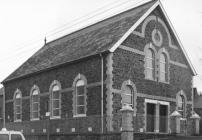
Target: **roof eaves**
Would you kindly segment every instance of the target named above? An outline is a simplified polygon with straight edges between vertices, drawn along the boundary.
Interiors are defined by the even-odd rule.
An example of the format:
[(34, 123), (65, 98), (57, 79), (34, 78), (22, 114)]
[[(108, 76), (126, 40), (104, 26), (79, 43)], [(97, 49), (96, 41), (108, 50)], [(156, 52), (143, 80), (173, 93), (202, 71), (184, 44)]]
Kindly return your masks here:
[(101, 54), (105, 54), (109, 52), (110, 51), (102, 51), (104, 52), (100, 52), (93, 54), (83, 57), (82, 57), (78, 59), (73, 60), (63, 63), (61, 63), (51, 67), (48, 67), (48, 68), (33, 72), (23, 75), (20, 75), (20, 76), (9, 79), (6, 78), (6, 79), (1, 82), (1, 84), (3, 84), (7, 82), (15, 80), (21, 78), (29, 76), (35, 74), (50, 70), (55, 68), (58, 67), (69, 64), (79, 61), (84, 60), (82, 59), (87, 59), (87, 58), (96, 56)]
[(178, 35), (177, 34), (176, 29), (175, 31), (174, 27), (171, 22), (164, 8), (163, 7), (162, 3), (160, 2), (159, 1), (159, 5), (168, 22), (168, 23), (170, 26), (176, 38), (179, 43), (179, 45), (182, 51), (185, 56), (186, 60), (187, 59), (189, 67), (190, 67), (194, 76), (198, 75), (197, 74), (197, 73), (190, 60), (182, 43)]

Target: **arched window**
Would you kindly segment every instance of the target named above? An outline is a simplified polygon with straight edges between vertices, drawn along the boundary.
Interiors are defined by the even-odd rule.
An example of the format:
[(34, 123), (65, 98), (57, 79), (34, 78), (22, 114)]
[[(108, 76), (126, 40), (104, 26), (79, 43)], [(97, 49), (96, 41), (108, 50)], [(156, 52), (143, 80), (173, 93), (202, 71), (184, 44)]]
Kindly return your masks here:
[(178, 112), (181, 113), (181, 114), (184, 119), (185, 115), (185, 97), (183, 95), (179, 95), (178, 97), (177, 106)]
[(122, 106), (127, 105), (131, 106), (132, 107), (134, 111), (134, 115), (136, 115), (136, 111), (137, 109), (136, 107), (137, 103), (136, 98), (137, 100), (137, 92), (135, 84), (129, 79), (130, 80), (123, 81), (121, 88), (121, 98), (122, 98), (121, 102)]
[(87, 108), (87, 103), (86, 99), (87, 97), (86, 93), (87, 95), (87, 90), (86, 86), (87, 84), (87, 80), (85, 76), (79, 73), (75, 78), (73, 82), (73, 85), (72, 85), (74, 89), (73, 94), (73, 116), (76, 117), (81, 117), (86, 116)]
[(39, 91), (38, 87), (34, 86), (32, 90), (31, 91), (31, 113), (30, 111), (31, 115), (31, 120), (38, 120), (39, 118)]
[(60, 108), (61, 108), (60, 101), (61, 103), (60, 99), (61, 101), (60, 88), (61, 90), (60, 85), (58, 81), (54, 81), (51, 86), (51, 106), (50, 110), (51, 108), (51, 112), (50, 115), (51, 113), (51, 118), (59, 118), (60, 116), (60, 111), (61, 113)]
[(131, 86), (130, 85), (126, 85), (124, 89), (124, 94), (123, 92), (124, 95), (122, 97), (122, 104), (125, 105), (126, 105), (126, 104), (131, 106), (132, 107), (133, 107), (133, 103), (134, 101), (133, 100), (134, 96), (134, 92)]
[(76, 94), (75, 99), (76, 97), (75, 102), (75, 111), (76, 115), (80, 115), (85, 114), (85, 107), (86, 109), (85, 102), (85, 84), (84, 80), (81, 79), (77, 81), (76, 84)]
[(22, 113), (22, 96), (20, 91), (18, 89), (15, 93), (14, 100), (14, 121), (21, 121)]
[(168, 77), (167, 64), (167, 58), (165, 54), (163, 53), (161, 53), (160, 56), (160, 61), (159, 59), (160, 65), (160, 81), (167, 82), (168, 81)]
[(147, 79), (151, 79), (154, 80), (155, 78), (155, 57), (154, 53), (152, 49), (147, 49), (146, 51), (145, 64), (146, 62), (145, 68), (146, 72), (145, 75)]

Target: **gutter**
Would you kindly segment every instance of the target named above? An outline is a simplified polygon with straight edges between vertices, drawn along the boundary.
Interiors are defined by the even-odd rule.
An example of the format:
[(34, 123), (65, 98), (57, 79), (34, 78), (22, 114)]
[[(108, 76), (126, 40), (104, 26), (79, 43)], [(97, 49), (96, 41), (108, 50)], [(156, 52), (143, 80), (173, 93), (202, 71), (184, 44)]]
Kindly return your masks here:
[(62, 66), (68, 65), (70, 64), (79, 62), (84, 60), (89, 59), (93, 57), (95, 57), (101, 54), (104, 54), (109, 52), (107, 49), (106, 51), (102, 51), (102, 52), (89, 55), (82, 57), (78, 59), (72, 60), (62, 63), (60, 63), (56, 65), (43, 69), (33, 72), (28, 73), (28, 74), (17, 76), (13, 78), (9, 79), (7, 79), (8, 77), (4, 80), (0, 83), (2, 84), (12, 81), (24, 78), (31, 76), (35, 74), (37, 74), (52, 70)]

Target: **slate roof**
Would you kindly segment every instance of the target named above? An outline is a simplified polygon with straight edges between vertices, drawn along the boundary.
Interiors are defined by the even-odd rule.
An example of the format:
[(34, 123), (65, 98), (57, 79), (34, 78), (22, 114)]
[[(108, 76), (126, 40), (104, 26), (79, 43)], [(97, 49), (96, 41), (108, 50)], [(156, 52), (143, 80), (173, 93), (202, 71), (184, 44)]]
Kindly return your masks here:
[(3, 81), (4, 82), (24, 76), (33, 73), (47, 69), (62, 64), (97, 54), (108, 51), (137, 21), (142, 15), (144, 15), (151, 6), (155, 4), (156, 1), (151, 1), (144, 4), (109, 18), (72, 33), (67, 35), (48, 43), (32, 56), (23, 64)]

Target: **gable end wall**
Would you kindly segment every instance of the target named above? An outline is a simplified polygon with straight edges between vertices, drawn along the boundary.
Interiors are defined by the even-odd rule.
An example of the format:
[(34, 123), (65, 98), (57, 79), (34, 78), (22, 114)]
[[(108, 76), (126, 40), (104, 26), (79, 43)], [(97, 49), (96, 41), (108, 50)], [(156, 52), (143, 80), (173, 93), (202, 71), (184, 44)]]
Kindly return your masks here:
[[(145, 33), (144, 37), (141, 33), (141, 31), (143, 24), (142, 22), (137, 28), (137, 30), (130, 34), (117, 50), (115, 50), (113, 57), (113, 89), (114, 93), (113, 98), (113, 113), (115, 114), (119, 114), (122, 106), (121, 103), (121, 87), (123, 82), (130, 79), (135, 85), (137, 90), (137, 115), (144, 115), (145, 113), (144, 99), (147, 98), (159, 100), (166, 101), (170, 102), (170, 113), (176, 109), (176, 96), (179, 91), (183, 90), (187, 97), (187, 115), (190, 116), (192, 104), (191, 99), (192, 75), (193, 77), (191, 70), (188, 65), (182, 52), (179, 47), (179, 45), (174, 37), (172, 33), (170, 33), (170, 41), (167, 33), (170, 29), (167, 27), (167, 31), (163, 25), (158, 23), (157, 24), (153, 21), (150, 21), (147, 25), (145, 29)], [(164, 47), (170, 56), (169, 71), (169, 83), (164, 83), (151, 80), (146, 80), (144, 72), (144, 49), (146, 45), (152, 42), (152, 32), (154, 28), (160, 29), (163, 39), (163, 43), (161, 47), (156, 46), (153, 42), (153, 46), (157, 52), (163, 47)], [(144, 119), (136, 120), (136, 132), (144, 125)], [(157, 9), (151, 13), (149, 17), (152, 16), (157, 16), (163, 21), (165, 20), (161, 15)], [(117, 115), (114, 119), (115, 122), (120, 119)], [(118, 125), (114, 124), (114, 129), (119, 129)], [(139, 118), (143, 118), (143, 116)]]

